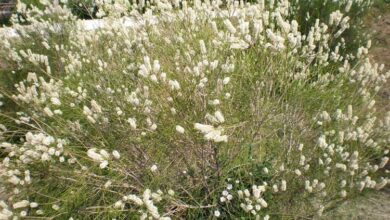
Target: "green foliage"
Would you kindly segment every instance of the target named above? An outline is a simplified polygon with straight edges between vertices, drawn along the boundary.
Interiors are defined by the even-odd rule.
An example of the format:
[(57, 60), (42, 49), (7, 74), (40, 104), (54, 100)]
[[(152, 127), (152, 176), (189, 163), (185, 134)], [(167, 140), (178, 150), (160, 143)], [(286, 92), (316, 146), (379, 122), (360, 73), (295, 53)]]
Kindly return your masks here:
[[(355, 56), (347, 56), (349, 44), (343, 45), (341, 38), (333, 37), (337, 27), (319, 31), (312, 28), (314, 20), (305, 20), (302, 15), (311, 9), (313, 16), (326, 21), (328, 14), (338, 8), (330, 3), (320, 12), (315, 11), (320, 1), (306, 4), (304, 9), (293, 4), (292, 12), (275, 17), (251, 17), (267, 12), (262, 9), (234, 9), (246, 15), (241, 17), (211, 17), (212, 12), (217, 11), (223, 16), (225, 8), (213, 8), (207, 5), (189, 10), (166, 9), (162, 5), (153, 12), (159, 17), (157, 25), (145, 14), (144, 27), (128, 29), (115, 26), (116, 18), (107, 17), (108, 26), (98, 30), (88, 31), (77, 28), (71, 17), (61, 18), (62, 14), (44, 14), (32, 22), (31, 26), (21, 27), (21, 39), (5, 40), (0, 46), (0, 57), (7, 62), (7, 68), (0, 71), (0, 91), (6, 106), (1, 107), (0, 122), (7, 130), (0, 133), (2, 149), (8, 177), (1, 181), (10, 192), (14, 191), (12, 203), (25, 199), (39, 204), (40, 214), (33, 207), (14, 210), (14, 215), (22, 215), (21, 210), (27, 210), (28, 217), (48, 217), (56, 219), (134, 219), (157, 212), (164, 216), (191, 219), (211, 219), (219, 216), (214, 211), (220, 211), (222, 219), (249, 219), (262, 218), (268, 215), (276, 219), (312, 218), (341, 201), (357, 195), (364, 188), (378, 188), (388, 177), (377, 169), (386, 159), (390, 130), (390, 116), (375, 111), (375, 94), (388, 76), (368, 60), (365, 53), (349, 52)], [(300, 22), (299, 31), (283, 27), (285, 19), (295, 19)], [(262, 204), (261, 209), (252, 214), (247, 207)], [(15, 178), (26, 179), (26, 170), (32, 178), (31, 184)], [(264, 30), (256, 32), (259, 19), (264, 23)], [(232, 201), (222, 201), (225, 194), (232, 195)], [(144, 198), (141, 205), (128, 198)], [(255, 197), (256, 186), (264, 190)], [(63, 26), (61, 30), (55, 28), (60, 21)], [(149, 188), (155, 198), (149, 200)], [(120, 158), (113, 156), (115, 151), (120, 152)], [(196, 124), (206, 126), (205, 132)], [(340, 44), (341, 52), (334, 49)], [(344, 179), (349, 185), (341, 186)], [(266, 10), (274, 12), (268, 4)], [(134, 117), (137, 127), (131, 124)]]
[(95, 18), (97, 9), (96, 5), (94, 4), (94, 0), (69, 0), (67, 4), (67, 5), (71, 10), (74, 15), (81, 19), (88, 19)]

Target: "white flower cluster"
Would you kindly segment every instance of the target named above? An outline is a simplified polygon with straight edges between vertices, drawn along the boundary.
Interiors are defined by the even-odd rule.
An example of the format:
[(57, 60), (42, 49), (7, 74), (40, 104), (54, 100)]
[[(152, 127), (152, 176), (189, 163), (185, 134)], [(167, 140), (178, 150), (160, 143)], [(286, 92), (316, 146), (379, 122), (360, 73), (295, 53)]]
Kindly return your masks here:
[(60, 109), (61, 104), (59, 91), (62, 86), (62, 81), (56, 81), (52, 79), (48, 82), (42, 77), (37, 77), (36, 73), (29, 72), (27, 76), (27, 83), (31, 85), (27, 87), (23, 81), (15, 85), (17, 90), (19, 93), (18, 95), (14, 95), (13, 98), (17, 101), (23, 102), (27, 104), (31, 104), (35, 107), (42, 107), (42, 113), (48, 117), (51, 117), (55, 115), (60, 115), (63, 113)]
[(224, 129), (220, 127), (216, 128), (215, 127), (211, 125), (207, 125), (198, 123), (195, 123), (195, 129), (199, 131), (203, 134), (204, 134), (204, 138), (207, 140), (211, 140), (218, 143), (219, 142), (227, 142), (228, 138), (227, 135), (222, 135), (223, 130)]
[[(100, 163), (99, 166), (102, 169), (106, 168), (109, 164), (108, 160), (111, 158), (111, 156), (106, 150), (102, 149), (101, 150), (97, 152), (97, 150), (96, 148), (92, 148), (87, 151), (87, 155), (94, 161)], [(112, 156), (115, 159), (120, 159), (120, 155), (118, 151), (116, 150), (115, 149), (112, 153)]]
[[(38, 208), (39, 204), (35, 202), (31, 202), (27, 200), (20, 200), (22, 201), (15, 202), (12, 207), (13, 210), (15, 210), (19, 211), (19, 215), (22, 217), (26, 217), (28, 209), (34, 209)], [(4, 201), (0, 201), (0, 206), (2, 209), (2, 211), (0, 213), (0, 219), (10, 219), (13, 215), (14, 214), (11, 210), (11, 206), (10, 208)], [(35, 211), (39, 213), (43, 211), (41, 210), (37, 210)], [(21, 211), (20, 212), (21, 209), (25, 209)]]
[(157, 207), (154, 203), (159, 203), (162, 199), (163, 193), (160, 189), (156, 192), (152, 192), (150, 189), (146, 189), (142, 195), (143, 196), (138, 196), (134, 194), (130, 194), (126, 196), (125, 196), (114, 204), (114, 208), (119, 209), (124, 209), (127, 203), (134, 205), (140, 208), (140, 219), (151, 219), (166, 220), (170, 220), (171, 218), (160, 214)]
[(102, 113), (102, 109), (100, 105), (94, 100), (92, 100), (91, 103), (91, 107), (85, 106), (83, 108), (83, 113), (91, 123), (95, 124), (97, 119), (98, 119), (100, 114)]
[(242, 190), (237, 191), (239, 198), (244, 200), (244, 203), (240, 203), (240, 207), (246, 212), (250, 213), (255, 216), (257, 216), (259, 211), (263, 208), (263, 209), (268, 207), (268, 203), (264, 200), (263, 195), (266, 191), (266, 185), (256, 186), (258, 185), (253, 185), (251, 190), (248, 189)]
[(66, 144), (66, 140), (58, 139), (57, 140), (53, 137), (42, 133), (34, 134), (29, 131), (26, 135), (25, 141), (22, 146), (18, 146), (17, 144), (13, 144), (6, 142), (1, 143), (1, 147), (5, 149), (9, 153), (3, 162), (5, 166), (9, 165), (10, 160), (14, 158), (24, 164), (28, 164), (37, 161), (50, 161), (56, 158), (63, 162), (64, 158), (62, 155), (64, 151), (64, 145)]

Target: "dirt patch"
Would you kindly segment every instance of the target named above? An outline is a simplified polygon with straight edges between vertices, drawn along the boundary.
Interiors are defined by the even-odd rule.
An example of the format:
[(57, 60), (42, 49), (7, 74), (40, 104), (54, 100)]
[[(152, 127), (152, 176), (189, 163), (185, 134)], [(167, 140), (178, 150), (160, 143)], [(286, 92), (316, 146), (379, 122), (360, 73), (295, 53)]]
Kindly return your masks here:
[(390, 220), (390, 189), (379, 192), (374, 192), (367, 195), (363, 197), (359, 197), (352, 200), (349, 200), (344, 203), (340, 205), (340, 207), (328, 213), (323, 219), (328, 220), (332, 220), (336, 219), (341, 220)]
[(386, 64), (385, 68), (390, 71), (390, 17), (390, 13), (386, 14), (382, 15), (377, 18), (372, 20), (369, 25), (368, 28), (372, 31), (373, 35), (373, 39), (374, 45), (370, 52), (372, 57), (376, 62)]
[[(388, 11), (384, 14), (378, 16), (371, 19), (367, 26), (372, 34), (373, 38), (373, 47), (370, 51), (370, 57), (376, 62), (380, 64), (385, 64), (385, 71), (390, 71), (390, 5)], [(390, 111), (390, 82), (389, 80), (379, 94), (381, 99), (379, 103), (381, 110), (386, 111)], [(380, 13), (378, 9), (374, 9), (373, 16)]]

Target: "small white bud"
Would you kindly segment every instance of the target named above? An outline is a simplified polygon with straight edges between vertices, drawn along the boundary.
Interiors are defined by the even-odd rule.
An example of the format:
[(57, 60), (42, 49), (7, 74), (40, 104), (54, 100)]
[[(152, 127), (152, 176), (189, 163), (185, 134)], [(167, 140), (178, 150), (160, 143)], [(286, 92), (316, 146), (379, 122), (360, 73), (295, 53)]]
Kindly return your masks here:
[(158, 168), (157, 165), (152, 165), (150, 169), (152, 172), (156, 172)]
[(178, 125), (176, 125), (176, 131), (179, 133), (183, 134), (185, 131), (185, 130), (182, 126)]

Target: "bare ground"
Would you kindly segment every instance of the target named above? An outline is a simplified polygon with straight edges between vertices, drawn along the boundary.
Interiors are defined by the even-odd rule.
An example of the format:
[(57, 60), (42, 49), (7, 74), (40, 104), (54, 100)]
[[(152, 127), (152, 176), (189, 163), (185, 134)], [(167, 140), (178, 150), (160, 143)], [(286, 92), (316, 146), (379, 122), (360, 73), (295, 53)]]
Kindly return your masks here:
[[(375, 60), (378, 64), (385, 64), (385, 71), (390, 71), (390, 5), (386, 13), (377, 17), (372, 19), (368, 26), (373, 33), (374, 46), (370, 52), (371, 58)], [(382, 110), (386, 111), (390, 111), (390, 81), (388, 81), (384, 89), (380, 92), (381, 102), (379, 103)]]
[(347, 200), (343, 203), (340, 204), (340, 206), (326, 214), (322, 219), (327, 220), (390, 220), (390, 189), (388, 188), (384, 190), (379, 192), (373, 192), (369, 193), (364, 196), (358, 197), (351, 200)]

